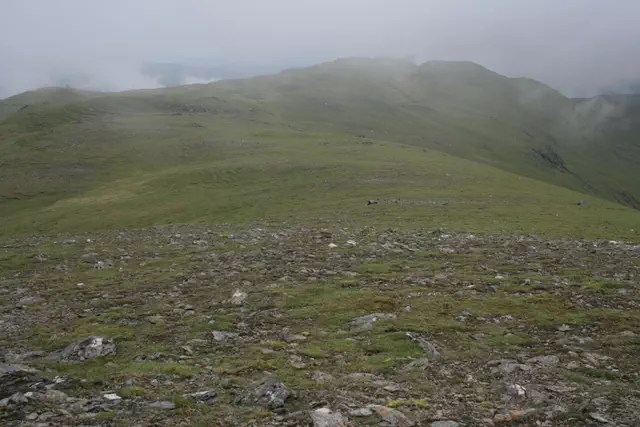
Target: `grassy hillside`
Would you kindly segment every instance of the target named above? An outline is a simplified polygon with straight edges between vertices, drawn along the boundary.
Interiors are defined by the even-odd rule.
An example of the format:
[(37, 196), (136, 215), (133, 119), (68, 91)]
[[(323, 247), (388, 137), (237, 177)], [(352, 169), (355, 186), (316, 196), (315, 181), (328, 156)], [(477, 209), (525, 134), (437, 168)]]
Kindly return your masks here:
[(287, 122), (298, 123), (309, 129), (319, 129), (390, 138), (414, 145), (430, 147), (532, 177), (615, 200), (639, 208), (640, 191), (636, 173), (630, 173), (640, 160), (638, 130), (640, 125), (635, 98), (626, 97), (573, 100), (542, 84), (529, 79), (511, 79), (501, 76), (473, 63), (445, 62), (428, 62), (418, 67), (406, 62), (359, 59), (345, 59), (305, 69), (287, 71), (278, 75), (255, 79), (222, 82), (212, 87), (237, 96), (241, 94), (269, 111), (275, 111)]
[[(639, 147), (633, 143), (633, 115), (603, 122), (596, 135), (616, 140), (605, 147), (595, 138), (582, 141), (574, 129), (606, 108), (589, 100), (569, 100), (553, 90), (529, 79), (507, 79), (472, 63), (433, 62), (418, 66), (394, 60), (349, 59), (257, 78), (175, 88), (110, 94), (88, 93), (63, 89), (31, 92), (3, 101), (4, 109), (26, 103), (0, 122), (0, 215), (4, 219), (3, 234), (133, 227), (182, 222), (231, 222), (286, 221), (308, 223), (342, 221), (350, 224), (411, 227), (447, 227), (463, 230), (585, 235), (611, 238), (637, 236), (638, 212), (591, 196), (584, 208), (575, 204), (586, 196), (560, 186), (591, 192), (633, 206), (637, 197), (637, 172), (632, 171)], [(378, 205), (366, 206), (368, 199), (381, 199)], [(628, 103), (613, 110), (630, 109)], [(575, 109), (589, 102), (589, 108)]]

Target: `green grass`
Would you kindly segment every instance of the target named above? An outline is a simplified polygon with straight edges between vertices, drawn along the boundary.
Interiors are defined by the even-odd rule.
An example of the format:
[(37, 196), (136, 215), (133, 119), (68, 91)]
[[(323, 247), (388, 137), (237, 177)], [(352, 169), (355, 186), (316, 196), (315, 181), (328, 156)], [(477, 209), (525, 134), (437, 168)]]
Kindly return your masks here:
[[(90, 177), (85, 181), (65, 187), (53, 186), (34, 190), (45, 194), (34, 196), (21, 196), (1, 205), (0, 212), (5, 219), (2, 233), (6, 236), (36, 232), (86, 231), (107, 228), (124, 228), (190, 222), (218, 223), (281, 222), (332, 224), (338, 222), (407, 228), (446, 228), (454, 230), (488, 231), (635, 239), (640, 231), (629, 231), (637, 226), (638, 212), (603, 200), (591, 199), (589, 207), (581, 208), (574, 204), (584, 195), (434, 151), (425, 152), (417, 148), (386, 142), (364, 147), (355, 141), (336, 141), (326, 145), (315, 141), (299, 141), (288, 135), (279, 141), (234, 145), (207, 150), (170, 165), (159, 164), (138, 168), (133, 163), (127, 171), (110, 171), (111, 164), (102, 165), (107, 174), (121, 174), (121, 178)], [(401, 199), (402, 203), (383, 203), (371, 206), (365, 205), (368, 199)], [(141, 143), (140, 150), (153, 150), (152, 146)], [(41, 184), (27, 179), (24, 186)]]
[(383, 263), (369, 263), (364, 265), (363, 265), (361, 269), (363, 272), (377, 274), (383, 274), (388, 273), (391, 271), (392, 267), (391, 265)]
[[(310, 224), (345, 224), (408, 228), (446, 228), (458, 230), (529, 233), (638, 240), (638, 212), (564, 188), (564, 186), (609, 198), (632, 205), (639, 196), (637, 170), (628, 166), (640, 157), (628, 134), (606, 129), (610, 139), (579, 137), (566, 115), (579, 104), (536, 82), (503, 77), (470, 63), (429, 63), (419, 67), (399, 61), (352, 59), (255, 79), (222, 82), (206, 86), (107, 94), (59, 90), (32, 91), (1, 102), (4, 111), (13, 112), (0, 122), (0, 236), (135, 227), (191, 222), (214, 223), (288, 222)], [(540, 162), (533, 150), (547, 150), (548, 145), (561, 154), (571, 172), (562, 172)], [(540, 95), (524, 106), (520, 99), (531, 92)], [(367, 199), (400, 201), (366, 206)], [(580, 199), (587, 199), (587, 207), (575, 206)], [(604, 141), (615, 149), (603, 150)], [(17, 112), (17, 105), (29, 105)]]

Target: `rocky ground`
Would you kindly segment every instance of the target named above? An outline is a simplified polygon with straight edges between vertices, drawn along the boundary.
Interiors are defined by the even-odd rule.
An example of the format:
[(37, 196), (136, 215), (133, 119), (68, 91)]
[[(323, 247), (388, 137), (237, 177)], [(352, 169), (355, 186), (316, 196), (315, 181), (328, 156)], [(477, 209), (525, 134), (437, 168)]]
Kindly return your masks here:
[(40, 236), (0, 242), (0, 426), (150, 425), (159, 426), (415, 426), (452, 427), (507, 425), (536, 426), (640, 426), (640, 290), (640, 246), (611, 241), (545, 240), (535, 237), (450, 233), (443, 230), (411, 232), (366, 228), (321, 230), (289, 227), (186, 226), (77, 235)]

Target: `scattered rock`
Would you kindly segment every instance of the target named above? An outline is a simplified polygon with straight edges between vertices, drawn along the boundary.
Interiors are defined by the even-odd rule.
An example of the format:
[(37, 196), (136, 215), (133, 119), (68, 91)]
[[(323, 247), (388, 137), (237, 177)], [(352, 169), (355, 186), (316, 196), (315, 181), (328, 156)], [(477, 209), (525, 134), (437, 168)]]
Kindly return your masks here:
[(312, 375), (312, 380), (319, 384), (325, 384), (331, 382), (335, 380), (334, 376), (330, 374), (318, 371), (314, 371)]
[(82, 361), (98, 357), (102, 357), (116, 354), (116, 346), (113, 340), (107, 337), (93, 336), (86, 339), (77, 341), (64, 348), (53, 353), (49, 356), (53, 359), (61, 361)]
[(409, 419), (401, 412), (397, 410), (383, 406), (377, 405), (367, 405), (382, 421), (386, 422), (389, 426), (407, 427), (416, 425), (415, 423)]
[(334, 412), (329, 409), (325, 407), (317, 409), (311, 412), (311, 418), (313, 422), (314, 427), (343, 427), (347, 426), (347, 421), (345, 417), (339, 412)]
[(358, 329), (364, 330), (373, 328), (374, 323), (380, 320), (393, 320), (397, 318), (396, 314), (386, 313), (375, 313), (363, 316), (354, 318), (351, 322), (352, 327)]
[(17, 302), (16, 307), (21, 308), (37, 304), (43, 301), (43, 298), (39, 296), (29, 296), (31, 297), (26, 297), (22, 298)]
[(35, 373), (34, 369), (25, 366), (12, 364), (6, 364), (0, 363), (0, 399), (6, 399), (16, 393), (26, 393), (35, 390), (41, 390), (46, 383), (46, 379)]
[(429, 427), (459, 427), (460, 424), (457, 422), (449, 420), (446, 420), (442, 421), (436, 421), (431, 423)]
[(9, 374), (21, 372), (30, 373), (34, 373), (38, 371), (25, 365), (15, 364), (10, 364), (0, 363), (0, 377), (2, 377)]
[(175, 405), (173, 402), (167, 401), (157, 401), (150, 404), (149, 405), (150, 407), (155, 408), (169, 410), (175, 409)]
[(15, 393), (9, 397), (9, 402), (19, 405), (28, 403), (28, 399), (24, 396), (24, 394), (20, 392)]
[(51, 412), (47, 411), (49, 412), (45, 412), (39, 415), (38, 420), (39, 421), (45, 422), (56, 416), (53, 412)]
[(306, 367), (306, 365), (303, 361), (302, 357), (301, 357), (297, 355), (291, 355), (288, 360), (288, 364), (297, 369), (302, 369)]
[(528, 363), (532, 364), (536, 364), (546, 366), (548, 367), (557, 365), (560, 361), (558, 357), (554, 355), (549, 355), (551, 356), (539, 356), (528, 359), (527, 360)]
[(30, 351), (22, 354), (6, 353), (4, 357), (5, 362), (12, 363), (19, 363), (27, 361), (36, 360), (41, 358), (46, 357), (47, 353), (43, 351)]
[(402, 370), (419, 369), (424, 370), (428, 367), (430, 362), (428, 358), (421, 358), (413, 361), (406, 365)]
[(566, 365), (567, 369), (571, 370), (576, 369), (580, 367), (580, 365), (579, 363), (575, 361), (571, 361)]
[(569, 387), (561, 385), (548, 385), (544, 387), (549, 391), (557, 393), (566, 393), (575, 391), (577, 389), (574, 387)]
[(57, 402), (59, 403), (67, 401), (68, 397), (69, 396), (65, 393), (61, 391), (52, 389), (48, 389), (44, 395), (44, 399), (50, 402)]
[(495, 360), (488, 362), (487, 366), (491, 368), (491, 372), (495, 374), (496, 373), (509, 374), (520, 371), (523, 372), (528, 372), (533, 369), (530, 365), (522, 364), (515, 360), (505, 359)]
[(238, 397), (234, 403), (244, 405), (254, 405), (261, 406), (267, 409), (274, 409), (282, 407), (291, 395), (291, 391), (282, 383), (271, 377), (265, 377), (258, 383), (254, 389)]
[(212, 332), (213, 337), (215, 341), (220, 342), (226, 342), (234, 339), (240, 336), (238, 335), (240, 334), (236, 333), (223, 331), (217, 331), (217, 330)]
[(188, 394), (184, 394), (183, 397), (187, 397), (190, 398), (197, 403), (210, 404), (215, 404), (217, 397), (217, 393), (213, 391), (202, 391)]
[(248, 295), (247, 293), (240, 290), (241, 289), (236, 289), (233, 293), (230, 300), (231, 304), (236, 305), (243, 305), (246, 301)]
[(33, 261), (37, 262), (42, 263), (46, 262), (49, 258), (47, 255), (43, 254), (38, 254), (33, 257)]
[(609, 420), (599, 413), (591, 412), (589, 415), (591, 418), (601, 423), (609, 423)]
[(111, 393), (103, 395), (104, 398), (108, 400), (113, 401), (121, 400), (122, 398), (118, 395), (114, 393)]
[(285, 337), (285, 341), (290, 342), (299, 342), (307, 340), (307, 337), (303, 335), (299, 334), (292, 334), (294, 335), (289, 335)]
[[(308, 226), (280, 231), (271, 226), (237, 231), (227, 224), (207, 233), (208, 244), (199, 245), (206, 231), (197, 226), (170, 226), (170, 238), (165, 229), (104, 231), (96, 243), (85, 246), (86, 235), (78, 237), (78, 247), (58, 245), (46, 264), (32, 264), (29, 257), (51, 246), (51, 237), (37, 236), (12, 240), (6, 253), (28, 263), (0, 273), (0, 335), (4, 344), (0, 357), (0, 423), (13, 427), (44, 425), (105, 425), (125, 419), (133, 425), (189, 423), (208, 410), (200, 404), (226, 404), (236, 396), (238, 403), (264, 406), (271, 416), (251, 422), (255, 425), (401, 425), (405, 420), (386, 420), (368, 404), (401, 410), (414, 424), (436, 427), (508, 425), (636, 425), (640, 394), (632, 384), (639, 373), (631, 350), (638, 338), (633, 322), (615, 325), (615, 319), (639, 309), (640, 246), (619, 242), (564, 238), (553, 240), (495, 233), (472, 236), (467, 233), (357, 229), (346, 223), (336, 224), (333, 235)], [(76, 326), (79, 317), (85, 326), (137, 329), (144, 335), (130, 357), (139, 357), (160, 369), (147, 377), (124, 371), (114, 382), (100, 383), (74, 368), (78, 380), (48, 378), (23, 365), (44, 355), (28, 351), (30, 328), (40, 323), (52, 325), (52, 342), (57, 342)], [(352, 288), (365, 293), (378, 308), (347, 317), (342, 329), (312, 323), (317, 309), (292, 314), (290, 310), (310, 279), (349, 295)], [(575, 323), (542, 327), (507, 300), (535, 296), (557, 299), (568, 309), (590, 310), (600, 315)], [(430, 318), (423, 308), (439, 301), (438, 314), (458, 327), (436, 328), (434, 335), (410, 332), (397, 356), (379, 354), (378, 338), (368, 332), (373, 328), (403, 335), (418, 322)], [(273, 390), (260, 391), (258, 385), (237, 388), (262, 369), (270, 369), (259, 376), (282, 372), (282, 362), (299, 379), (300, 401), (290, 405), (277, 382)], [(352, 357), (364, 354), (385, 358), (386, 370), (335, 377), (327, 373), (365, 369)], [(360, 265), (379, 262), (398, 266), (390, 277), (357, 274)], [(183, 410), (152, 410), (150, 402), (176, 395), (191, 404)], [(248, 409), (224, 407), (224, 417), (211, 422), (236, 425)], [(471, 340), (475, 358), (434, 357), (459, 350), (458, 344)], [(168, 276), (150, 286), (125, 287), (118, 284), (145, 282), (145, 274), (162, 271)], [(116, 274), (87, 279), (86, 274), (99, 259)], [(221, 374), (216, 364), (237, 355), (239, 371), (232, 375)], [(346, 345), (315, 356), (313, 349), (338, 340)], [(496, 339), (509, 342), (527, 334), (527, 345), (488, 345)], [(252, 293), (252, 300), (233, 304), (234, 289)], [(413, 361), (409, 338), (419, 344), (426, 354)], [(251, 351), (263, 356), (277, 365), (253, 365)], [(469, 310), (495, 300), (506, 305), (488, 310)], [(413, 399), (426, 392), (430, 409)], [(155, 337), (166, 353), (153, 353)], [(55, 270), (57, 262), (69, 267), (65, 274)], [(258, 301), (266, 294), (273, 294), (275, 301)], [(352, 238), (355, 249), (341, 251)], [(50, 282), (49, 273), (65, 278)], [(84, 360), (75, 350), (70, 359)], [(485, 364), (492, 356), (506, 358)], [(306, 324), (312, 334), (299, 333)], [(567, 369), (584, 369), (573, 376)], [(106, 420), (117, 410), (117, 420)], [(498, 294), (487, 295), (493, 285)], [(461, 304), (470, 297), (475, 304)]]
[(154, 315), (152, 316), (146, 317), (146, 320), (151, 323), (157, 325), (163, 325), (165, 322), (164, 316), (158, 315)]
[(352, 373), (347, 375), (347, 378), (355, 380), (359, 380), (363, 379), (368, 380), (374, 380), (378, 378), (375, 374), (367, 373), (355, 372), (357, 373)]
[(417, 333), (411, 332), (407, 332), (406, 335), (418, 344), (422, 349), (427, 356), (434, 357), (439, 357), (440, 353), (438, 347), (434, 342), (428, 340), (426, 336)]
[(510, 384), (506, 386), (505, 391), (502, 396), (502, 402), (510, 402), (514, 400), (523, 399), (525, 398), (527, 393), (526, 389), (522, 386), (518, 384)]
[(537, 412), (535, 408), (527, 408), (529, 409), (519, 410), (518, 409), (510, 410), (504, 409), (504, 410), (494, 415), (493, 420), (495, 424), (503, 424), (515, 422), (522, 420), (533, 415)]
[(361, 408), (353, 410), (349, 412), (349, 415), (355, 417), (367, 417), (373, 415), (373, 411), (369, 408), (365, 407), (366, 408)]

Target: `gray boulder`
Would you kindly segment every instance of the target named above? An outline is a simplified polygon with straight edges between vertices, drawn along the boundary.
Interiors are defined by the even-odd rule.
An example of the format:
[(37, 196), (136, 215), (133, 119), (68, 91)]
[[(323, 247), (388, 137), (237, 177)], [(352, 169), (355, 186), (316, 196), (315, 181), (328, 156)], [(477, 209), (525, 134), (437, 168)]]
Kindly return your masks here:
[(99, 357), (107, 356), (116, 354), (116, 346), (113, 340), (106, 337), (93, 336), (83, 340), (79, 340), (72, 343), (63, 349), (55, 352), (50, 355), (50, 358), (61, 361), (82, 361)]
[(223, 331), (219, 331), (215, 330), (212, 334), (215, 341), (220, 342), (226, 342), (234, 339), (238, 337), (240, 335), (237, 333)]
[(234, 305), (239, 305), (237, 306), (243, 305), (246, 301), (248, 295), (247, 293), (240, 290), (241, 289), (236, 289), (233, 293), (231, 297), (230, 302)]
[(397, 318), (396, 314), (388, 313), (373, 313), (368, 315), (357, 317), (352, 319), (351, 324), (353, 328), (358, 329), (364, 330), (373, 328), (374, 323), (381, 320), (392, 320)]
[(150, 404), (149, 405), (150, 407), (160, 409), (164, 409), (168, 410), (175, 409), (175, 405), (173, 402), (167, 401), (157, 401)]
[(16, 307), (20, 308), (29, 306), (37, 304), (43, 301), (42, 297), (36, 295), (36, 296), (23, 297), (17, 302)]
[(401, 412), (395, 409), (389, 408), (384, 406), (376, 405), (369, 405), (368, 407), (383, 421), (387, 423), (387, 425), (401, 427), (410, 427), (415, 425), (415, 423), (409, 419)]
[(347, 426), (347, 419), (339, 412), (334, 412), (329, 409), (325, 407), (317, 409), (311, 412), (311, 418), (313, 422), (314, 427), (343, 427)]
[(411, 332), (407, 332), (406, 335), (418, 344), (424, 352), (426, 356), (436, 357), (440, 357), (440, 352), (437, 344), (433, 342), (428, 340), (427, 337), (421, 334)]
[(15, 364), (10, 364), (0, 363), (0, 399), (8, 398), (17, 393), (23, 393), (43, 389), (46, 379), (37, 374), (35, 370), (26, 366)]
[(214, 391), (201, 391), (197, 392), (188, 394), (184, 394), (183, 397), (187, 397), (191, 398), (194, 402), (198, 403), (211, 404), (215, 403), (217, 398), (217, 393)]
[(283, 406), (292, 393), (284, 384), (271, 377), (265, 377), (251, 390), (235, 399), (234, 404), (253, 406), (261, 406), (267, 409), (275, 409)]

